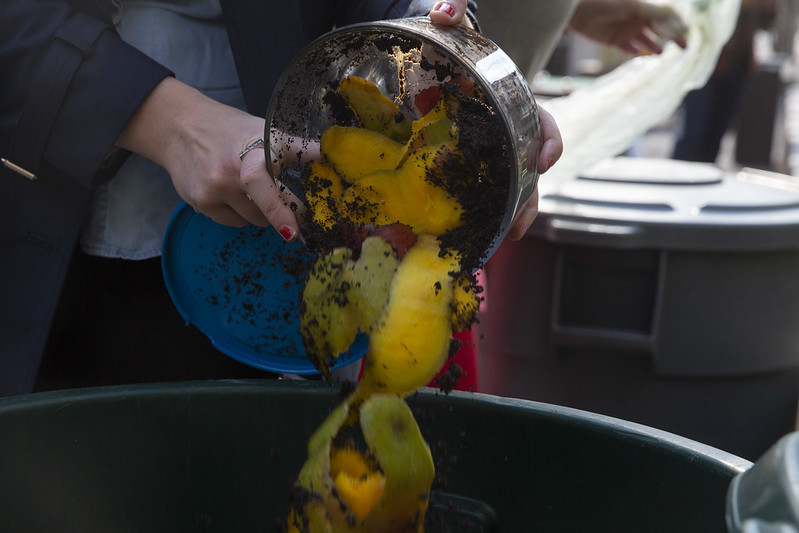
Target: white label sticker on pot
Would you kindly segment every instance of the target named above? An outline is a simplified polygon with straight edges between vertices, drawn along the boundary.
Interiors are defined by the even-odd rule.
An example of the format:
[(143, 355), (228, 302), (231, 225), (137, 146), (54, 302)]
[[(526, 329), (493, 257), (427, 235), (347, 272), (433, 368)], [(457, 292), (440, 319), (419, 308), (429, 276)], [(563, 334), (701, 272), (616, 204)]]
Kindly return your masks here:
[(515, 72), (516, 68), (515, 65), (508, 55), (503, 50), (496, 50), (489, 55), (481, 59), (475, 64), (475, 68), (486, 80), (490, 84)]

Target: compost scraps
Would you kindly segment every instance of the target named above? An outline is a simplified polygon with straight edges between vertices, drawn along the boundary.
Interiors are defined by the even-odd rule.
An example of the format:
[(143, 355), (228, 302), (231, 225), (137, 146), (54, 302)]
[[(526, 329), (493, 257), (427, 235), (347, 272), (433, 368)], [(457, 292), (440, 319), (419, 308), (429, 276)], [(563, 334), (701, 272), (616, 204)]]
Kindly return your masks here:
[(339, 82), (338, 96), (357, 118), (357, 125), (333, 125), (323, 132), (320, 143), (321, 158), (305, 163), (301, 179), (308, 209), (303, 222), (303, 235), (317, 256), (303, 288), (300, 307), (302, 341), (308, 355), (322, 375), (331, 382), (331, 365), (362, 333), (369, 337), (362, 378), (355, 389), (329, 416), (309, 440), (307, 463), (302, 467), (291, 496), (287, 523), (289, 531), (421, 532), (434, 473), (432, 457), (404, 397), (430, 382), (443, 366), (451, 352), (452, 334), (472, 325), (480, 304), (472, 276), (503, 213), (508, 190), (499, 183), (508, 176), (501, 135), (490, 132), (497, 119), (474, 85), (465, 81), (436, 84), (420, 92), (414, 102), (420, 116), (412, 121), (373, 83), (352, 75)]

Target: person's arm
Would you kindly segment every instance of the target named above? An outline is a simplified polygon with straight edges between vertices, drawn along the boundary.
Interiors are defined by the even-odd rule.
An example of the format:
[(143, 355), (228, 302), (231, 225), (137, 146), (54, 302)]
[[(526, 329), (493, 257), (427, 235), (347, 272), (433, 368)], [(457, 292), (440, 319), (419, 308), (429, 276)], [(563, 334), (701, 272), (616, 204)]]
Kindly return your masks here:
[(114, 148), (115, 141), (142, 102), (159, 82), (172, 73), (120, 39), (103, 13), (88, 14), (74, 10), (68, 2), (51, 0), (6, 0), (0, 20), (0, 67), (3, 73), (3, 82), (0, 86), (0, 156), (36, 174), (43, 168), (51, 167), (90, 187)]
[(656, 4), (641, 0), (580, 0), (567, 27), (572, 30), (592, 40), (618, 48), (630, 54), (636, 54), (646, 51), (656, 53), (662, 53), (664, 41), (672, 40), (683, 49), (687, 44), (685, 38), (687, 27), (672, 8), (666, 5)]
[[(167, 77), (151, 93), (122, 132), (117, 141), (118, 146), (146, 157), (167, 170), (179, 195), (196, 210), (225, 225), (240, 226), (249, 223), (264, 226), (271, 220), (278, 231), (295, 223), (293, 215), (283, 204), (272, 180), (267, 174), (264, 159), (264, 150), (253, 150), (240, 160), (238, 155), (249, 141), (263, 136), (264, 119), (215, 101), (177, 79)], [(247, 194), (254, 200), (248, 201)]]

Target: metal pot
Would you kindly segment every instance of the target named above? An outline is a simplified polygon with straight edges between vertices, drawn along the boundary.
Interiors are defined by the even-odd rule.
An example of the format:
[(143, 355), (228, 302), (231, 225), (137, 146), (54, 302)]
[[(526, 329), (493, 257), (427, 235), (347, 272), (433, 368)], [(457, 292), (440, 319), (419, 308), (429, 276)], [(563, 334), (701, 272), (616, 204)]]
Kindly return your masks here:
[(280, 79), (272, 97), (266, 118), (268, 140), (273, 157), (272, 176), (285, 183), (297, 194), (297, 188), (286, 182), (308, 160), (318, 157), (318, 143), (322, 133), (340, 120), (331, 99), (341, 79), (352, 75), (364, 78), (376, 84), (386, 96), (394, 99), (403, 114), (412, 119), (418, 118), (420, 112), (412, 105), (418, 93), (431, 85), (448, 81), (455, 77), (463, 77), (475, 84), (483, 94), (484, 102), (494, 114), (501, 134), (496, 140), (497, 152), (502, 151), (506, 160), (507, 176), (502, 176), (507, 193), (505, 205), (495, 207), (495, 220), (488, 229), (475, 227), (473, 235), (483, 247), (482, 262), (490, 257), (506, 234), (519, 209), (535, 190), (538, 177), (536, 163), (542, 142), (537, 107), (526, 80), (509, 57), (494, 43), (477, 32), (461, 25), (447, 27), (434, 24), (426, 16), (353, 25), (335, 30), (317, 39), (296, 57)]

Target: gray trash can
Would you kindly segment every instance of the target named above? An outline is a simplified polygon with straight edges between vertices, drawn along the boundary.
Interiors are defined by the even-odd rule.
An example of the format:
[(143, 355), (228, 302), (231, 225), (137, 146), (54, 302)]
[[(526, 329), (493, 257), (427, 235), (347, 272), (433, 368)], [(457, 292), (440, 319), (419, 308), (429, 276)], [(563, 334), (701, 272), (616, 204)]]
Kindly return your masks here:
[(524, 240), (504, 243), (486, 267), (487, 303), (480, 318), (480, 371), (482, 391), (578, 407), (666, 429), (755, 460), (783, 435), (795, 429), (799, 384), (799, 187), (790, 177), (753, 170), (730, 174), (713, 165), (666, 160), (620, 157), (601, 162), (577, 178), (549, 191), (542, 179), (541, 213)]

